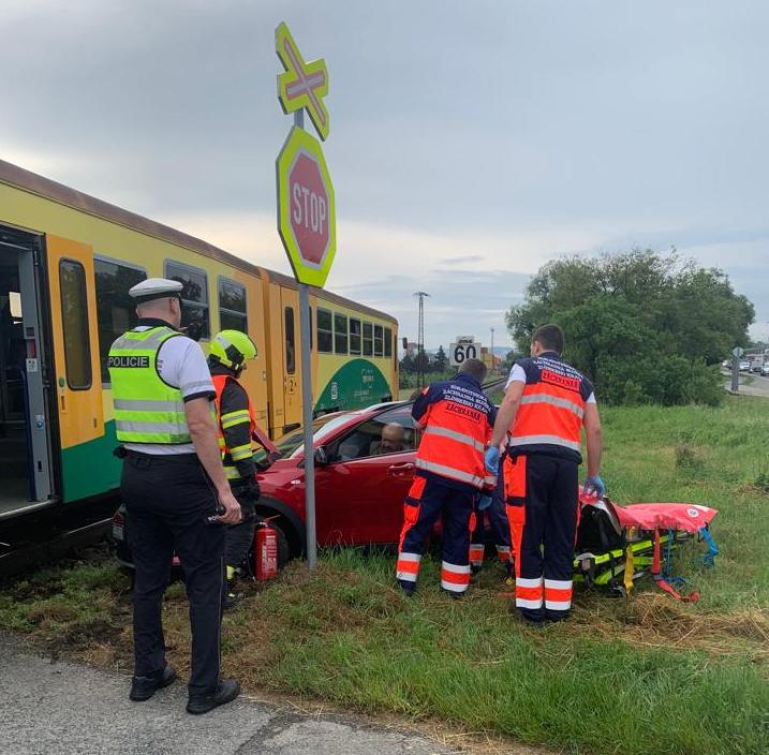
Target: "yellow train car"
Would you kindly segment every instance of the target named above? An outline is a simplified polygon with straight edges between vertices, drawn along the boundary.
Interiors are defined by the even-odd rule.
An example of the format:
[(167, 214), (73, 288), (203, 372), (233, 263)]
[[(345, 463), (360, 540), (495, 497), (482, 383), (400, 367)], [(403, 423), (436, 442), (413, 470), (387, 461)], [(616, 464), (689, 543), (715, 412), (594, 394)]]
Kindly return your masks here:
[[(0, 163), (0, 523), (23, 514), (116, 495), (121, 463), (112, 453), (116, 445), (112, 403), (106, 359), (112, 340), (132, 326), (135, 317), (128, 289), (147, 277), (169, 277), (183, 282), (183, 326), (197, 325), (205, 351), (211, 335), (226, 327), (247, 331), (257, 345), (259, 357), (243, 375), (261, 425), (275, 439), (300, 425), (302, 409), (298, 288), (294, 279), (249, 263), (210, 244), (4, 162)], [(314, 413), (366, 406), (393, 398), (398, 390), (397, 321), (391, 316), (320, 289), (310, 289)]]

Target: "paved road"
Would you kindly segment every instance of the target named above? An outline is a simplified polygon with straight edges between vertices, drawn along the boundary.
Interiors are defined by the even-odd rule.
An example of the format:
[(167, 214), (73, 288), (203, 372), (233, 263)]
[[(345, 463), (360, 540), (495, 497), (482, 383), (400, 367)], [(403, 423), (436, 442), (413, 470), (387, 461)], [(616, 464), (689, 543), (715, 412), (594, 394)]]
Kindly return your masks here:
[(449, 752), (428, 739), (391, 730), (272, 708), (243, 698), (204, 716), (189, 716), (184, 710), (187, 689), (178, 683), (160, 692), (149, 702), (133, 703), (126, 698), (130, 682), (125, 675), (41, 658), (33, 654), (21, 640), (0, 634), (0, 751), (5, 755), (436, 755)]
[[(740, 382), (738, 394), (748, 396), (769, 397), (769, 377), (751, 373), (752, 381), (749, 385), (742, 384), (746, 376), (741, 373), (740, 378)], [(726, 384), (727, 391), (731, 389), (731, 377)]]

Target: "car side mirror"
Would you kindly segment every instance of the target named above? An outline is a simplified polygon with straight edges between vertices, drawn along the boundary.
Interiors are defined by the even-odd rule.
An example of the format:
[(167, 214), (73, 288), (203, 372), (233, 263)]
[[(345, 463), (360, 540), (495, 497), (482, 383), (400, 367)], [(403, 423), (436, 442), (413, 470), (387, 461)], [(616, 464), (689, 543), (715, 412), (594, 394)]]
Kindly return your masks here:
[(325, 450), (322, 446), (315, 449), (313, 454), (315, 463), (318, 466), (323, 466), (328, 465), (329, 461)]

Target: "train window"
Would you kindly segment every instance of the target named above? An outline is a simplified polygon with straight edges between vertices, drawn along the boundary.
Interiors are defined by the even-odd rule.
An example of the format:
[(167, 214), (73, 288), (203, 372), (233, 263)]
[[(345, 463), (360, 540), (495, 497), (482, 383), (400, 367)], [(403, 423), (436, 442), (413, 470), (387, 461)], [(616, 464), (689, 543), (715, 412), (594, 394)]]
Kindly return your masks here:
[(383, 356), (383, 327), (380, 325), (374, 325), (374, 356), (379, 357)]
[(210, 334), (209, 301), (207, 279), (206, 273), (202, 270), (172, 261), (165, 261), (165, 277), (182, 283), (182, 327), (189, 327), (199, 331), (201, 338), (208, 339)]
[(393, 344), (392, 329), (384, 327), (384, 357), (392, 357), (393, 350), (392, 347)]
[(97, 320), (101, 374), (102, 383), (108, 385), (110, 380), (107, 364), (109, 350), (113, 342), (136, 323), (135, 302), (129, 295), (129, 289), (147, 278), (145, 270), (119, 262), (97, 257), (94, 261), (97, 311)]
[(65, 259), (60, 262), (59, 270), (61, 294), (62, 320), (66, 374), (69, 388), (73, 390), (88, 390), (92, 383), (91, 357), (88, 318), (87, 293), (85, 270), (81, 263)]
[(310, 350), (312, 352), (314, 339), (313, 338), (313, 308), (308, 306), (309, 312), (309, 324), (310, 346)]
[(361, 355), (361, 320), (351, 318), (349, 322), (350, 330), (350, 354), (355, 355)]
[(348, 319), (346, 315), (334, 313), (334, 350), (336, 354), (348, 354)]
[(364, 322), (362, 325), (363, 339), (363, 356), (373, 356), (373, 327), (371, 323)]
[(333, 353), (332, 313), (330, 311), (318, 308), (317, 315), (317, 335), (318, 351), (322, 353)]
[(286, 371), (290, 374), (294, 374), (296, 367), (296, 353), (295, 332), (294, 311), (293, 307), (285, 307), (284, 312), (284, 319), (285, 351)]
[(219, 298), (220, 330), (232, 329), (248, 333), (248, 326), (246, 300), (246, 289), (244, 285), (225, 278), (220, 277), (218, 286)]

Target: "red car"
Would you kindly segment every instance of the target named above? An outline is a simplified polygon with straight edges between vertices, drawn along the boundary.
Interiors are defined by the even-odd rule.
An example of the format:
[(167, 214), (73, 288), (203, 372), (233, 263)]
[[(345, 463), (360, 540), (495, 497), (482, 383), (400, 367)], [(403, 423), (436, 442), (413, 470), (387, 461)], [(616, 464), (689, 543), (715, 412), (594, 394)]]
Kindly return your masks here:
[[(314, 433), (317, 541), (320, 546), (337, 545), (389, 545), (397, 542), (402, 524), (403, 501), (413, 479), (415, 470), (414, 455), (420, 439), (411, 415), (411, 401), (376, 405), (362, 410), (325, 415), (313, 421)], [(305, 544), (304, 459), (303, 434), (301, 428), (283, 437), (276, 445), (283, 456), (257, 476), (262, 492), (256, 511), (262, 517), (270, 517), (279, 534), (281, 562), (302, 554)], [(117, 546), (117, 558), (125, 566), (131, 566), (130, 552), (123, 527), (125, 513), (122, 506), (113, 521), (113, 538)], [(265, 462), (266, 453), (256, 453), (255, 460)]]

